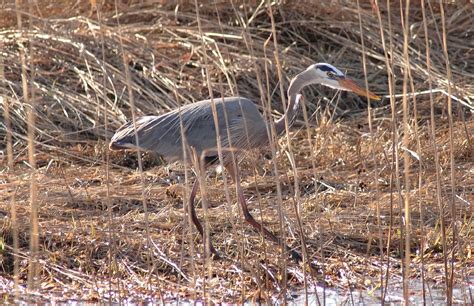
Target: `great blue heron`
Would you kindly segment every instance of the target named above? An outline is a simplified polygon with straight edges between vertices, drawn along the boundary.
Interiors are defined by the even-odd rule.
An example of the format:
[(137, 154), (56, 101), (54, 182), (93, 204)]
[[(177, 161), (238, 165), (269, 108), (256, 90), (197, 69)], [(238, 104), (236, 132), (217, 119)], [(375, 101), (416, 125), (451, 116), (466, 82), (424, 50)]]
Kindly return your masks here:
[[(222, 159), (222, 163), (237, 185), (237, 195), (246, 221), (272, 241), (281, 245), (281, 240), (255, 220), (248, 209), (240, 183), (239, 171), (234, 160), (241, 160), (243, 151), (269, 145), (268, 123), (264, 120), (257, 107), (251, 100), (241, 97), (214, 98), (218, 129), (216, 127), (213, 115), (211, 100), (205, 100), (184, 106), (179, 109), (157, 116), (146, 116), (138, 118), (135, 123), (129, 122), (120, 127), (112, 138), (110, 144), (110, 149), (114, 150), (125, 149), (136, 149), (156, 152), (169, 162), (179, 161), (191, 163), (193, 154), (183, 154), (183, 134), (185, 147), (192, 149), (197, 157), (202, 157), (200, 167), (206, 168), (219, 162), (217, 136), (220, 136)], [(318, 84), (337, 89), (349, 91), (376, 100), (380, 99), (375, 94), (360, 87), (348, 78), (338, 69), (328, 63), (318, 63), (310, 66), (291, 80), (288, 90), (288, 104), (284, 115), (274, 123), (277, 135), (285, 131), (285, 121), (291, 124), (294, 120), (301, 95), (302, 88), (311, 84)], [(199, 181), (196, 177), (188, 202), (193, 222), (204, 239), (204, 230), (197, 217), (194, 206), (194, 200), (199, 187)], [(282, 244), (295, 260), (300, 261), (301, 257), (299, 253)], [(218, 253), (210, 242), (210, 251), (218, 258)]]

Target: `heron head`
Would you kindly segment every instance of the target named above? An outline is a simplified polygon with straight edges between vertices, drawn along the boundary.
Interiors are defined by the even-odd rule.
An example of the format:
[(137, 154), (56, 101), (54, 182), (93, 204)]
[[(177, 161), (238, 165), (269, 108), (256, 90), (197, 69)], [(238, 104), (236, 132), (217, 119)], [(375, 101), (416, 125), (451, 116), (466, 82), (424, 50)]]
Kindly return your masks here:
[(380, 100), (380, 97), (375, 94), (374, 93), (363, 88), (358, 85), (353, 81), (346, 77), (343, 72), (331, 65), (326, 63), (318, 63), (310, 66), (307, 70), (311, 72), (313, 82), (332, 88), (341, 90), (350, 91), (362, 96), (368, 97), (374, 100)]

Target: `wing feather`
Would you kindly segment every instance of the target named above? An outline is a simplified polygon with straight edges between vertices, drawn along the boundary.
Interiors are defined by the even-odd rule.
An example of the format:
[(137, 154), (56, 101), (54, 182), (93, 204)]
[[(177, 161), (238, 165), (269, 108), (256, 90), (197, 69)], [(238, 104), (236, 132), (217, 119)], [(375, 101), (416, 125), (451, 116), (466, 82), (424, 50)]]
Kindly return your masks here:
[[(205, 100), (180, 108), (159, 116), (147, 116), (137, 119), (136, 128), (139, 141), (135, 144), (135, 130), (132, 121), (118, 129), (111, 141), (111, 146), (128, 148), (135, 147), (144, 150), (155, 151), (169, 161), (183, 160), (181, 129), (180, 120), (182, 120), (187, 145), (194, 148), (199, 156), (204, 151), (207, 157), (217, 153), (216, 129), (212, 112), (212, 105), (210, 100)], [(236, 97), (215, 100), (219, 129), (223, 148), (233, 147), (240, 150), (246, 150), (264, 144), (266, 139), (266, 125), (255, 104), (248, 99)], [(228, 127), (224, 115), (224, 110), (227, 117)]]

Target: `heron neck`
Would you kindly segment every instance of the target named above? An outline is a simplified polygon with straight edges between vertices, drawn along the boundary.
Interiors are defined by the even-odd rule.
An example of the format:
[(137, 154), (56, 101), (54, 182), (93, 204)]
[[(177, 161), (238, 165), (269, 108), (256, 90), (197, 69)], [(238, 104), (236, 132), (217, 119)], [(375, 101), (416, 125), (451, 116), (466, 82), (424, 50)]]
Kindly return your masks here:
[(305, 70), (292, 79), (289, 86), (288, 91), (288, 104), (285, 112), (283, 116), (275, 122), (276, 131), (278, 135), (282, 133), (286, 130), (286, 122), (288, 122), (288, 127), (291, 126), (296, 116), (299, 102), (301, 96), (300, 92), (302, 88), (312, 83), (312, 76)]

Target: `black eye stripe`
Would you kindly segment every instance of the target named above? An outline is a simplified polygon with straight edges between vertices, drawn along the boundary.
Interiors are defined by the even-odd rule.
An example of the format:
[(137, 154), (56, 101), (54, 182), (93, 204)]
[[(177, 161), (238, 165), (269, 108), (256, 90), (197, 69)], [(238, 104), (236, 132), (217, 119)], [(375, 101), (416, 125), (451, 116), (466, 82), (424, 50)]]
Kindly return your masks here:
[(322, 66), (318, 66), (319, 69), (326, 72), (330, 72), (335, 73), (333, 69), (330, 67), (323, 65)]

